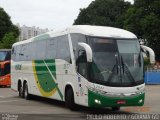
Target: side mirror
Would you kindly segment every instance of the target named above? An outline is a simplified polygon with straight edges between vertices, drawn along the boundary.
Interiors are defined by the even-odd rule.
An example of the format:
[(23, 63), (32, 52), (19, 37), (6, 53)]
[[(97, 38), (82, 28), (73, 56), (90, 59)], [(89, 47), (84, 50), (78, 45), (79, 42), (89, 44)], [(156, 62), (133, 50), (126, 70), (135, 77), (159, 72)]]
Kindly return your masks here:
[(93, 57), (92, 53), (92, 49), (91, 48), (88, 44), (81, 42), (79, 43), (78, 44), (78, 45), (84, 48), (86, 52), (87, 62), (92, 62), (92, 57)]
[(141, 44), (141, 47), (144, 51), (148, 51), (149, 52), (150, 62), (151, 64), (155, 64), (155, 54), (153, 50), (149, 47), (142, 45)]

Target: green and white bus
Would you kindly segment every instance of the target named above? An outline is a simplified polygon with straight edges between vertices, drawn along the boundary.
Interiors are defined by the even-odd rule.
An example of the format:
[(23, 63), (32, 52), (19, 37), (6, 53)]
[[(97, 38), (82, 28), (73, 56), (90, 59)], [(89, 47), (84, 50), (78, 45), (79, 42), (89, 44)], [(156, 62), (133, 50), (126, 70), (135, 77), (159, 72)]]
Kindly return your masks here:
[(144, 78), (142, 48), (148, 50), (151, 56), (151, 62), (154, 63), (154, 52), (149, 48), (145, 46), (140, 47), (139, 41), (135, 35), (128, 31), (116, 28), (99, 26), (79, 25), (77, 26), (73, 26), (62, 31), (58, 32), (51, 32), (23, 41), (15, 43), (12, 48), (11, 71), (11, 88), (19, 93), (19, 96), (29, 99), (31, 95), (41, 96), (62, 101), (64, 101), (69, 108), (73, 110), (76, 104), (84, 106), (101, 108), (110, 107), (115, 110), (117, 110), (122, 106), (141, 106), (144, 104), (145, 94), (145, 87)]

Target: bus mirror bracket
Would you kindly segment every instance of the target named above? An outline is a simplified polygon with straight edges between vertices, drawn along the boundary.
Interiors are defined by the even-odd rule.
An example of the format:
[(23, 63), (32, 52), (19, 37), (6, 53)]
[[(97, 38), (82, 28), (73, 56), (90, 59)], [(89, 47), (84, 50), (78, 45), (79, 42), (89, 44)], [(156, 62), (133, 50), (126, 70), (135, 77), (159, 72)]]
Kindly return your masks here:
[(147, 46), (141, 45), (141, 47), (144, 51), (148, 51), (149, 52), (150, 62), (151, 64), (155, 64), (155, 54), (153, 50), (149, 47)]
[(84, 48), (86, 52), (87, 60), (87, 62), (92, 62), (92, 56), (93, 58), (92, 53), (92, 49), (91, 48), (88, 44), (81, 42), (79, 43), (78, 44), (78, 45)]

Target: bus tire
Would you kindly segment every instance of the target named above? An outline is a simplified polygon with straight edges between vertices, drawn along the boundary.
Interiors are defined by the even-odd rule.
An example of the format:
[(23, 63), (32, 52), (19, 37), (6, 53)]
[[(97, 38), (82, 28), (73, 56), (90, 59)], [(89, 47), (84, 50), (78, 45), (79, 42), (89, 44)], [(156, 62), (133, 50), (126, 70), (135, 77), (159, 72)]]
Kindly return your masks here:
[(19, 87), (19, 97), (23, 97), (23, 88), (21, 84)]
[(24, 98), (27, 100), (31, 99), (30, 98), (30, 94), (28, 92), (28, 86), (27, 82), (24, 84), (23, 97)]
[(120, 107), (112, 107), (112, 111), (119, 111), (120, 109)]
[(70, 110), (75, 111), (76, 109), (76, 105), (74, 101), (74, 94), (72, 88), (70, 88), (66, 91), (65, 98), (65, 102), (66, 108), (67, 106)]

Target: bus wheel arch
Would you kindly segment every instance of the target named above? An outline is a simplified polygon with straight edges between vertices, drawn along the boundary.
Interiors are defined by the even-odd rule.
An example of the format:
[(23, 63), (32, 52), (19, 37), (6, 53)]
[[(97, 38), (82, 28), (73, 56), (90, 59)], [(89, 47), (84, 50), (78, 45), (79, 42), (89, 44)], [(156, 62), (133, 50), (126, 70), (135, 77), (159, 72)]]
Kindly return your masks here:
[(67, 107), (71, 110), (76, 110), (75, 98), (74, 95), (73, 88), (69, 83), (67, 86), (66, 84), (65, 91), (65, 103), (66, 107)]
[(26, 98), (24, 99), (29, 100), (30, 99), (30, 95), (28, 91), (28, 84), (26, 80), (24, 80), (23, 85), (23, 98)]

